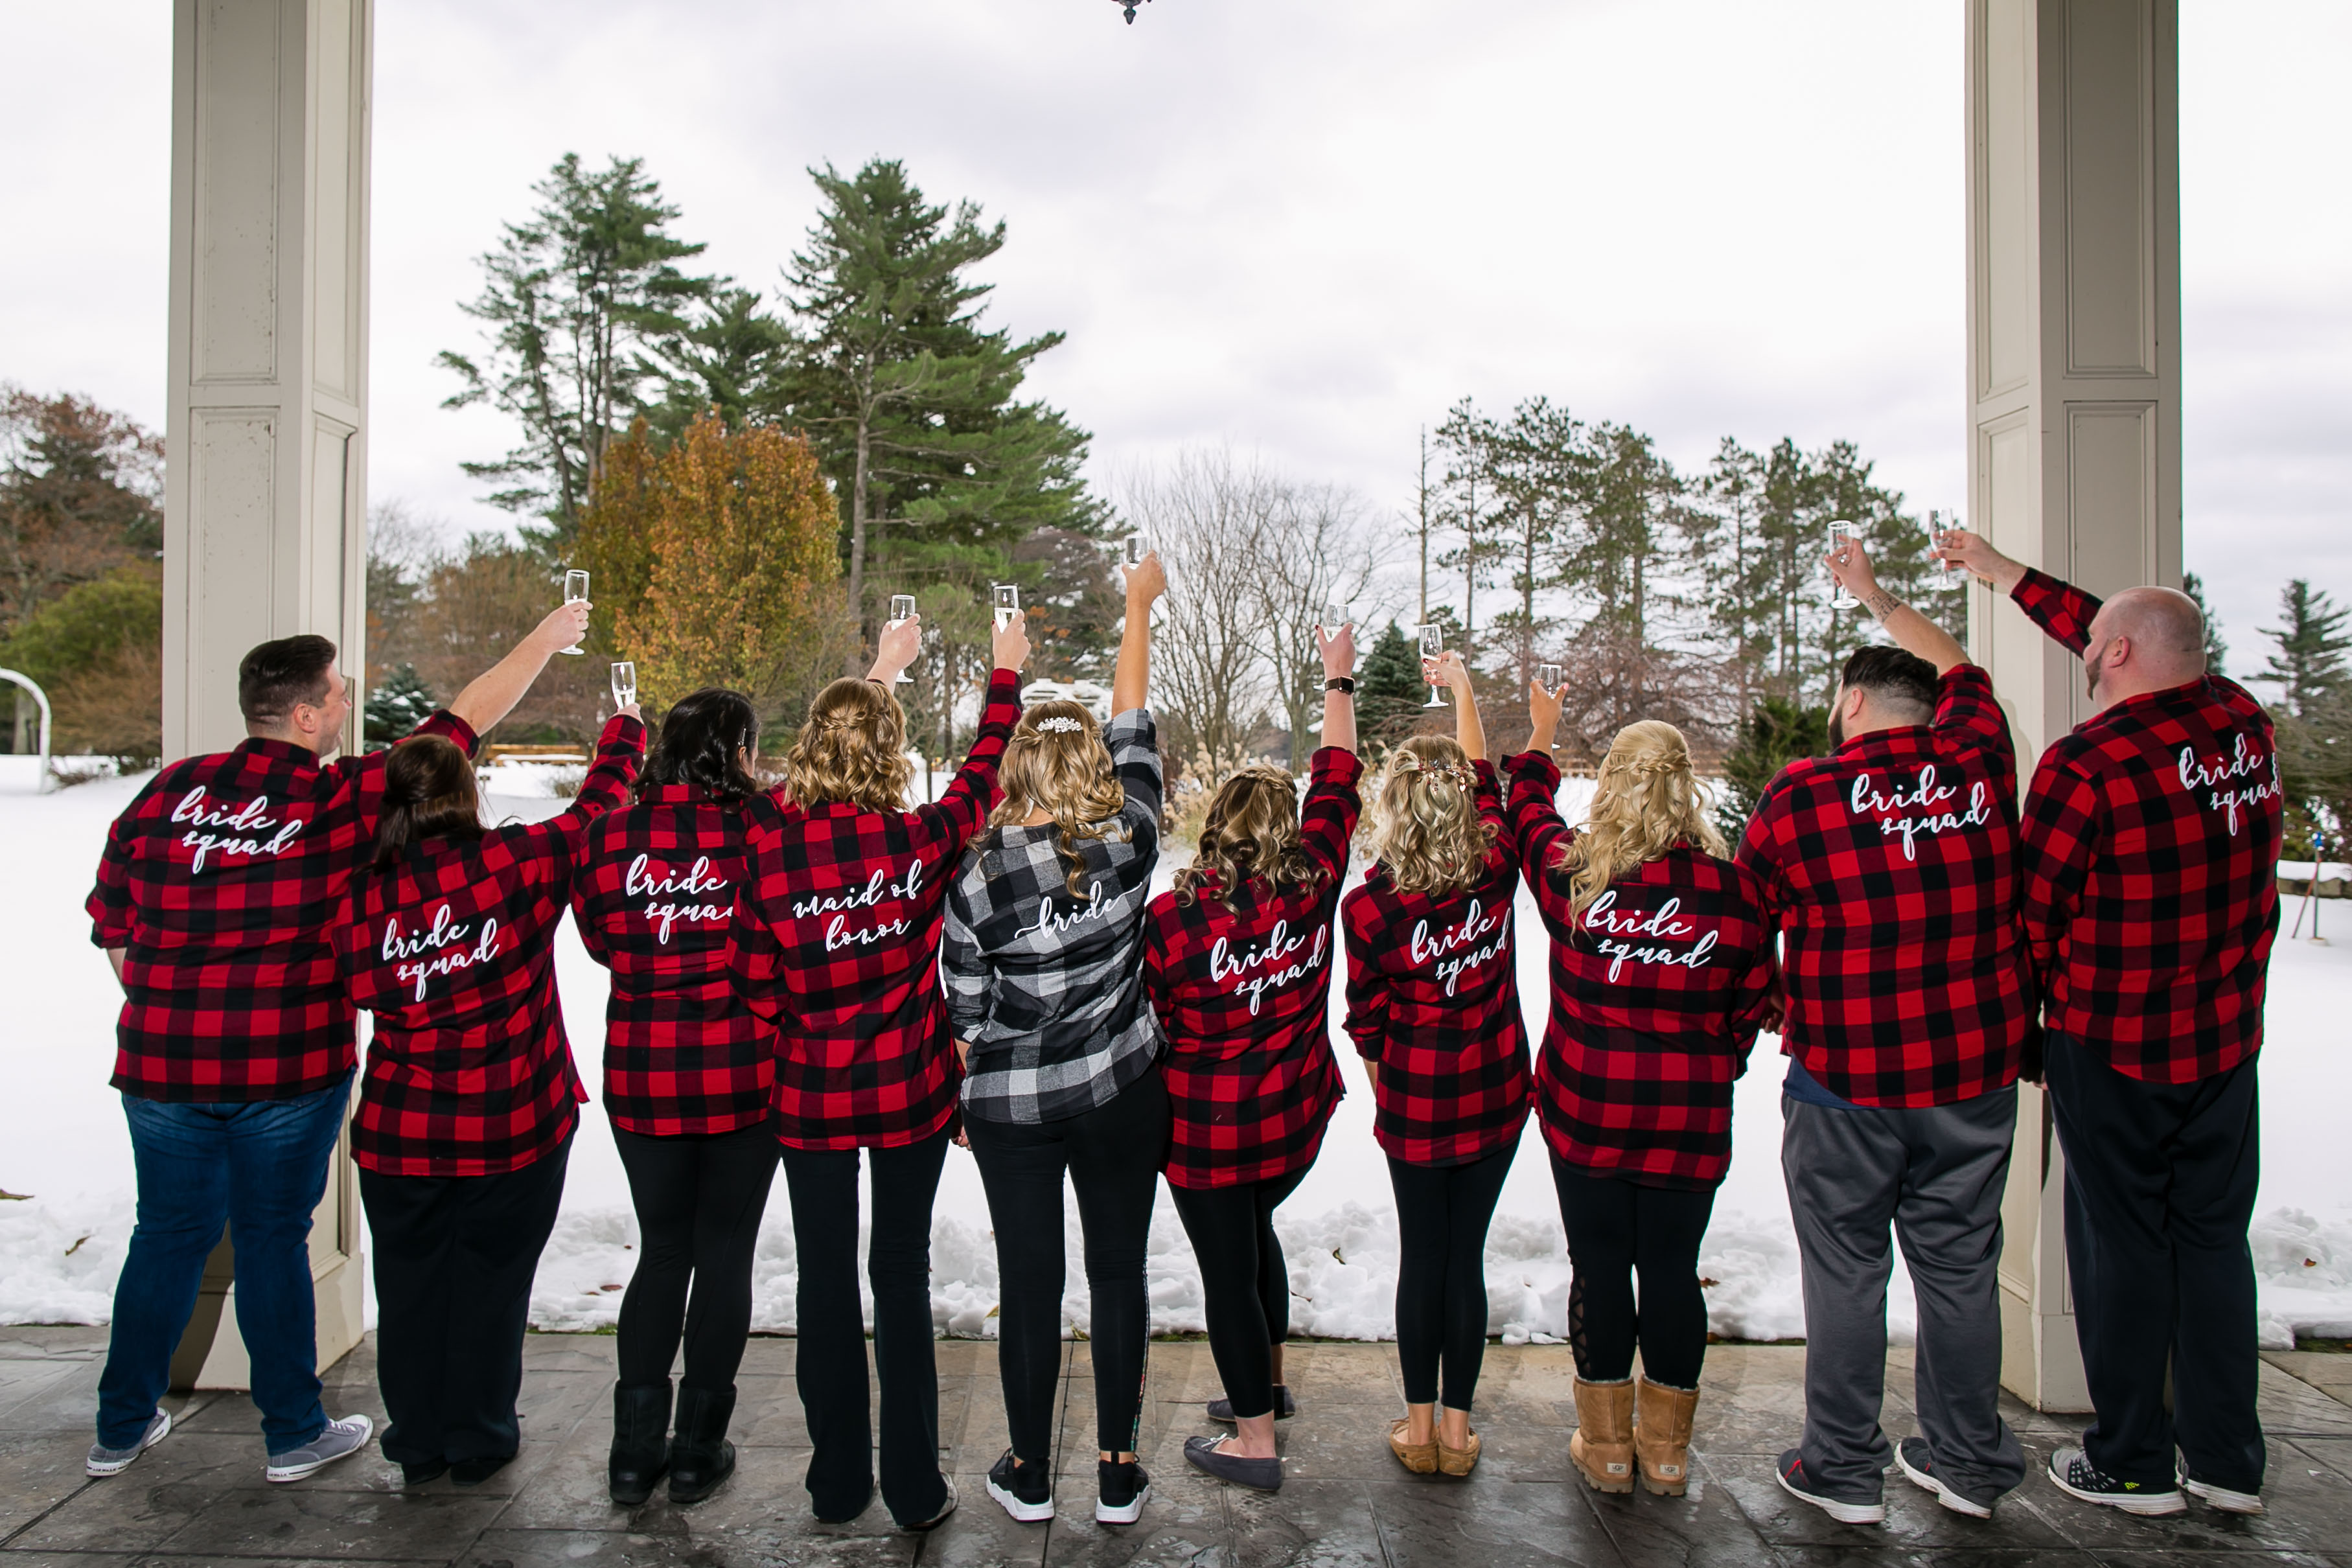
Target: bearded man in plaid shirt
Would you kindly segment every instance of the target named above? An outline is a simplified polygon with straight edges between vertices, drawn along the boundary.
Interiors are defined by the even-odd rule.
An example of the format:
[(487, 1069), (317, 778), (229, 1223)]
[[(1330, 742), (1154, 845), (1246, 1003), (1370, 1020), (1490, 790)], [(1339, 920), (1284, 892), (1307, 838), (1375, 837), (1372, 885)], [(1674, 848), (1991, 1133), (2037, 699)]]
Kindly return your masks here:
[(2002, 555), (1973, 533), (1948, 534), (1946, 553), (2005, 591), (2051, 637), (2084, 659), (2086, 690), (2100, 711), (2043, 751), (2024, 806), (2023, 918), (2031, 953), (2046, 994), (2047, 1083), (2065, 1163), (2065, 1241), (2078, 1337), (2096, 1418), (2081, 1443), (2053, 1453), (2051, 1479), (2072, 1496), (2137, 1514), (2179, 1514), (2186, 1491), (2224, 1512), (2260, 1513), (2266, 1452), (2257, 1413), (2256, 1299), (2247, 1237), (2259, 1176), (2256, 1072), (2268, 959), (2279, 916), (2274, 871), (2283, 835), (2284, 802), (2272, 724), (2252, 695), (2206, 665), (2203, 616), (2193, 600), (2172, 588), (2136, 587), (2102, 601)]
[[(161, 1408), (173, 1352), (192, 1314), (206, 1261), (227, 1225), (235, 1236), (237, 1315), (268, 1453), (268, 1480), (297, 1481), (364, 1447), (373, 1426), (364, 1415), (330, 1422), (321, 1406), (308, 1237), (349, 1100), (355, 1058), (354, 1014), (337, 973), (329, 933), (352, 875), (374, 845), (386, 752), (324, 761), (337, 747), (352, 702), (329, 639), (305, 635), (258, 645), (240, 663), (238, 696), (249, 739), (229, 751), (166, 765), (112, 824), (87, 910), (125, 993), (112, 1085), (121, 1093), (138, 1172), (138, 1217), (118, 1286), (88, 1475), (117, 1475), (171, 1430)], [(467, 748), (509, 712), (552, 656), (585, 633), (589, 605), (576, 602), (551, 612), (508, 657), (417, 728)]]
[(1792, 762), (1764, 790), (1737, 855), (1763, 882), (1767, 912), (1783, 929), (1786, 999), (1783, 1168), (1801, 1249), (1807, 1329), (1806, 1417), (1801, 1445), (1782, 1454), (1776, 1472), (1784, 1489), (1844, 1523), (1883, 1523), (1882, 1479), (1891, 1454), (1882, 1429), (1890, 1222), (1902, 1245), (1919, 1304), (1915, 1395), (1920, 1430), (1891, 1451), (1905, 1474), (1954, 1511), (1982, 1519), (2024, 1473), (2021, 1446), (1997, 1411), (2001, 1346), (1996, 1272), (2021, 1058), (2032, 1025), (2030, 983), (2018, 921), (2016, 780), (2010, 732), (1987, 677), (1944, 630), (1879, 588), (1861, 547), (1847, 542), (1828, 564), (1900, 646), (1864, 647), (1849, 658), (1830, 719), (1831, 756)]

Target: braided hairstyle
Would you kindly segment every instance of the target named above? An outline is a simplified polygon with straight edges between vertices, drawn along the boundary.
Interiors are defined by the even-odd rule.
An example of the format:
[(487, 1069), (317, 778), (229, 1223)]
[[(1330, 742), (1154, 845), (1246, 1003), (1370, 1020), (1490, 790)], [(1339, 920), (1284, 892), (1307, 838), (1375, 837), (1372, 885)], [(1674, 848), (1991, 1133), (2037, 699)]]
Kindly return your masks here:
[(1286, 881), (1311, 889), (1324, 874), (1304, 849), (1295, 780), (1286, 770), (1269, 765), (1252, 765), (1238, 770), (1222, 784), (1208, 807), (1194, 862), (1174, 872), (1173, 886), (1179, 903), (1191, 904), (1207, 890), (1232, 910), (1245, 885), (1262, 879), (1271, 891)]
[(1478, 883), (1496, 835), (1494, 825), (1479, 813), (1475, 793), (1477, 774), (1465, 750), (1451, 737), (1418, 734), (1402, 741), (1390, 755), (1375, 806), (1370, 841), (1371, 851), (1400, 893), (1428, 893), (1440, 899), (1465, 893)]
[(873, 680), (844, 677), (828, 683), (811, 702), (806, 721), (784, 759), (785, 790), (792, 801), (803, 808), (839, 802), (880, 814), (906, 811), (914, 769), (907, 755), (905, 711), (887, 688)]
[(1570, 871), (1570, 925), (1610, 883), (1676, 847), (1689, 843), (1717, 858), (1726, 855), (1725, 842), (1706, 814), (1686, 740), (1676, 726), (1659, 721), (1640, 721), (1619, 731), (1601, 763), (1586, 827), (1555, 854), (1554, 868)]

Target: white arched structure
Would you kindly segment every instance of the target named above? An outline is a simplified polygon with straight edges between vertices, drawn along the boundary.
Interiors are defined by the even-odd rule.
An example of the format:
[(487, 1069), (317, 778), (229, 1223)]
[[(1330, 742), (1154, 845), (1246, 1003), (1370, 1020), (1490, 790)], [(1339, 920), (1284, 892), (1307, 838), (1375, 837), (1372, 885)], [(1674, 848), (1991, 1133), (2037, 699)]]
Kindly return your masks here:
[(16, 685), (32, 695), (38, 710), (38, 728), (37, 794), (49, 788), (52, 745), (52, 710), (48, 698), (40, 686), (27, 676), (13, 669), (0, 668), (0, 680)]

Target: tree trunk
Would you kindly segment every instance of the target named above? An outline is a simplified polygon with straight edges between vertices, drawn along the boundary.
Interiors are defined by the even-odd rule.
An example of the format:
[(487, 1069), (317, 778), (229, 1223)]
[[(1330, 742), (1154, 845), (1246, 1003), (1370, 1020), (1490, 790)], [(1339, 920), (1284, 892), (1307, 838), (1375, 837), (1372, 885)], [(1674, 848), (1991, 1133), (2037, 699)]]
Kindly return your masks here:
[(868, 479), (870, 454), (870, 408), (862, 399), (857, 419), (856, 458), (852, 500), (850, 553), (847, 579), (848, 604), (857, 627), (857, 644), (849, 656), (845, 675), (856, 677), (866, 642), (865, 608), (863, 595), (867, 526)]

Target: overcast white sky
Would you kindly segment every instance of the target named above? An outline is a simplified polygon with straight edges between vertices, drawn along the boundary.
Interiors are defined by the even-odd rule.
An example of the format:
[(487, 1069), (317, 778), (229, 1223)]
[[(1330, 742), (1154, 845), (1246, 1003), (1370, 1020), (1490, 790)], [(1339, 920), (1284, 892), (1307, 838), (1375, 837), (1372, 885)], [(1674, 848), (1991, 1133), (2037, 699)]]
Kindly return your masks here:
[[(478, 291), (476, 261), (560, 153), (643, 155), (719, 269), (768, 290), (813, 214), (806, 165), (899, 156), (933, 198), (971, 197), (1010, 223), (993, 312), (1017, 331), (1067, 331), (1034, 384), (1094, 432), (1097, 475), (1197, 441), (1225, 441), (1302, 477), (1348, 482), (1383, 510), (1403, 506), (1419, 429), (1465, 394), (1497, 412), (1531, 393), (1652, 430), (1677, 460), (1699, 461), (1726, 433), (1754, 445), (1851, 437), (1917, 506), (1965, 506), (1961, 15), (1958, 0), (1680, 0), (1669, 6), (1622, 0), (1156, 0), (1128, 27), (1108, 0), (705, 0), (697, 5), (394, 0), (378, 7), (375, 142), (372, 496), (402, 496), (453, 528), (506, 525), (457, 467), (509, 444), (494, 414), (444, 412), (435, 352), (476, 343), (456, 303)], [(2246, 7), (2189, 0), (2182, 43), (2186, 499), (2189, 565), (2210, 580), (2238, 669), (2252, 665), (2282, 579), (2299, 573), (2352, 599), (2352, 7), (2332, 0)], [(0, 380), (89, 394), (161, 428), (164, 408), (170, 10), (158, 0), (0, 1)]]

